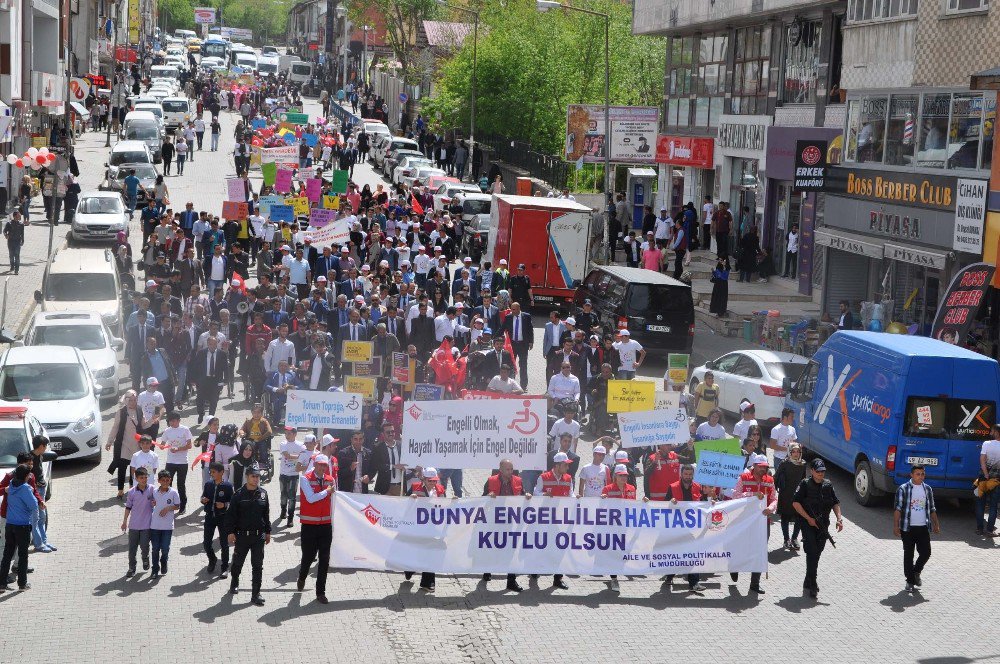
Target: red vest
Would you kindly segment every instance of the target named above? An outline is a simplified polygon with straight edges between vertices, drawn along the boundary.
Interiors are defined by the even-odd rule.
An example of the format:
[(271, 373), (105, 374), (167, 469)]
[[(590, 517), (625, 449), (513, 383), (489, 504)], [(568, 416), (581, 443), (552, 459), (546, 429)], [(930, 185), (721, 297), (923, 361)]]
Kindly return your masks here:
[(613, 498), (620, 498), (632, 500), (636, 500), (636, 487), (630, 484), (626, 484), (624, 490), (620, 490), (617, 485), (613, 483), (608, 483), (602, 491), (602, 497)]
[(666, 461), (658, 459), (657, 453), (650, 455), (646, 471), (649, 483), (649, 492), (648, 496), (651, 501), (667, 501), (671, 484), (680, 480), (680, 464), (677, 454), (671, 450)]
[[(671, 498), (678, 501), (684, 501), (680, 480), (670, 485)], [(701, 487), (698, 483), (692, 482), (691, 491), (691, 500), (696, 501), (700, 501), (702, 498), (702, 491)]]
[[(410, 491), (411, 495), (421, 497), (429, 497), (424, 482), (415, 479), (411, 481), (411, 489)], [(444, 497), (446, 489), (440, 484), (435, 484), (434, 497)]]
[[(305, 498), (304, 492), (300, 489), (299, 511), (301, 523), (311, 525), (332, 523), (332, 502), (329, 498), (310, 503)], [(315, 494), (323, 490), (335, 491), (335, 479), (330, 473), (320, 478), (316, 477), (315, 469), (303, 474)]]
[(567, 497), (571, 495), (572, 489), (572, 476), (565, 472), (561, 478), (556, 478), (554, 472), (550, 470), (543, 473), (540, 477), (542, 484), (542, 494), (555, 497)]
[(765, 503), (772, 503), (775, 499), (775, 490), (773, 476), (766, 474), (759, 480), (754, 478), (751, 470), (748, 470), (740, 476), (740, 481), (742, 485), (742, 495), (738, 496), (734, 494), (734, 498), (743, 497), (747, 497), (759, 493), (763, 493)]
[[(488, 493), (492, 493), (498, 496), (501, 496), (501, 479), (499, 474), (489, 476), (487, 483)], [(523, 495), (523, 488), (522, 479), (516, 475), (511, 476), (511, 487), (514, 495)]]

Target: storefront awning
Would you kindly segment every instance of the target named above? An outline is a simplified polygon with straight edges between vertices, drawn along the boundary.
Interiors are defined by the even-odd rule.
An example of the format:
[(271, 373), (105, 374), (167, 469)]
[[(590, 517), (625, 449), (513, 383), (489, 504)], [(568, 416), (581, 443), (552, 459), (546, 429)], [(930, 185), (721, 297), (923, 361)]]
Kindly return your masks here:
[(90, 116), (90, 112), (81, 103), (77, 102), (70, 102), (72, 108), (75, 113), (84, 121), (89, 120)]
[(940, 270), (945, 270), (948, 258), (948, 254), (922, 249), (917, 249), (910, 247), (887, 243), (884, 246), (884, 254), (885, 258), (908, 263), (924, 267), (928, 267)]
[(816, 229), (814, 233), (814, 244), (825, 246), (842, 251), (863, 255), (875, 259), (881, 259), (883, 255), (883, 244), (871, 241), (871, 239), (839, 231), (834, 232), (828, 230)]

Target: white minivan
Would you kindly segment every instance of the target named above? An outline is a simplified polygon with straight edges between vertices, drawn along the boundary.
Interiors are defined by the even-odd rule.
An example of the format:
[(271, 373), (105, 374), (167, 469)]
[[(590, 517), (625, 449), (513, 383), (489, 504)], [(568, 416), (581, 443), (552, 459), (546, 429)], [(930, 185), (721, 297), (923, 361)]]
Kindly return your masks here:
[(145, 142), (157, 164), (161, 161), (160, 150), (162, 143), (161, 127), (159, 119), (151, 112), (144, 110), (135, 110), (126, 114), (123, 127), (123, 134), (124, 140), (132, 140)]
[(150, 68), (149, 79), (166, 78), (173, 79), (174, 81), (179, 82), (180, 76), (180, 70), (178, 67), (171, 65), (155, 65)]
[(164, 121), (168, 130), (174, 130), (191, 120), (193, 113), (190, 100), (185, 97), (169, 97), (164, 99), (161, 103), (164, 113)]

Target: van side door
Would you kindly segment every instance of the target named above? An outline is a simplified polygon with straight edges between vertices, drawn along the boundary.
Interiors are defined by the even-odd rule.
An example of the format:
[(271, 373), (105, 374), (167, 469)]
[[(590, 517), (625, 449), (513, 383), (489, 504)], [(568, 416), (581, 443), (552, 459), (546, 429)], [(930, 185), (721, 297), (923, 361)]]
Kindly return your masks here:
[(809, 361), (799, 378), (794, 384), (786, 400), (786, 406), (796, 411), (794, 423), (799, 443), (805, 447), (812, 449), (813, 417), (815, 410), (815, 404), (814, 400), (819, 374), (819, 363), (814, 359)]

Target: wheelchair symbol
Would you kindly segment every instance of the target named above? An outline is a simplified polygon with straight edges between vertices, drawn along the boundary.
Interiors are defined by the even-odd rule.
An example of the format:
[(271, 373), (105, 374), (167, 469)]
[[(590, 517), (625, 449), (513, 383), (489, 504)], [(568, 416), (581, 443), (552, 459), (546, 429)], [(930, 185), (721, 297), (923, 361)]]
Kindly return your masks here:
[[(525, 408), (523, 411), (518, 411), (519, 418), (515, 419), (508, 425), (508, 429), (513, 429), (524, 435), (528, 435), (532, 434), (538, 430), (540, 423), (540, 418), (530, 410), (530, 401), (522, 401)], [(533, 424), (523, 428), (519, 425), (531, 423), (533, 419)]]
[(357, 400), (357, 396), (352, 396), (350, 401), (346, 404), (346, 408), (351, 409), (349, 410), (354, 410), (359, 409), (360, 405)]

